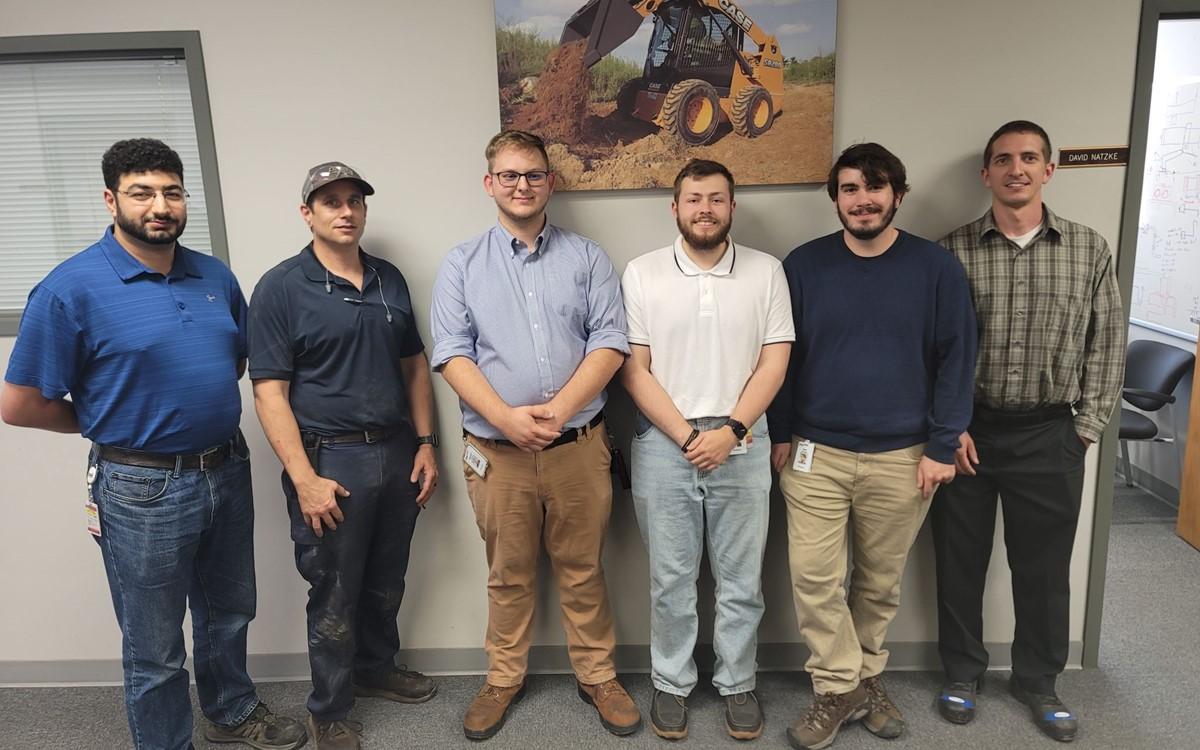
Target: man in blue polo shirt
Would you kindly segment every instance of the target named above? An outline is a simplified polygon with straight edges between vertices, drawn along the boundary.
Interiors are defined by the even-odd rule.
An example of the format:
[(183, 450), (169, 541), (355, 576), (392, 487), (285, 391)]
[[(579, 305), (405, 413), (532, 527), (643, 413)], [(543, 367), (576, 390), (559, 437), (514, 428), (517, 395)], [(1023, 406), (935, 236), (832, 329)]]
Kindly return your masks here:
[(307, 739), (301, 724), (272, 714), (260, 700), (246, 671), (246, 636), (256, 600), (253, 554), (253, 506), (248, 455), (238, 427), (242, 407), (237, 382), (244, 370), (246, 304), (233, 273), (219, 261), (176, 244), (188, 217), (179, 155), (158, 140), (136, 139), (116, 143), (103, 155), (104, 200), (114, 220), (100, 241), (62, 263), (30, 292), (0, 398), (0, 413), (8, 424), (83, 435), (94, 443), (87, 470), (88, 528), (100, 545), (122, 638), (126, 707), (135, 749), (191, 748), (192, 722), (182, 625), (186, 607), (191, 606), (196, 679), (201, 709), (211, 722), (204, 735), (213, 742), (241, 742), (257, 748), (296, 748)]
[(347, 718), (357, 694), (413, 704), (433, 698), (438, 686), (426, 676), (395, 665), (399, 644), (397, 623), (416, 518), (438, 482), (432, 382), (405, 279), (395, 266), (360, 249), (372, 187), (353, 169), (337, 161), (313, 166), (302, 185), (300, 213), (312, 232), (312, 243), (267, 273), (256, 287), (250, 312), (250, 369), (259, 419), (284, 468), (282, 481), (289, 511), (297, 569), (309, 584), (308, 639), (313, 688), (308, 701), (308, 728), (318, 750), (358, 749), (361, 725)]

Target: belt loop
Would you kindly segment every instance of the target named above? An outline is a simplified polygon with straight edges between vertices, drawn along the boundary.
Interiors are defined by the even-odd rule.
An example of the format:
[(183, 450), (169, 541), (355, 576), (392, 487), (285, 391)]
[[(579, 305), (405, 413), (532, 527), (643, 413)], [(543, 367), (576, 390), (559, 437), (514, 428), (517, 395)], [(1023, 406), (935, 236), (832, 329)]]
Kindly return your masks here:
[(183, 456), (180, 454), (176, 454), (175, 459), (175, 464), (172, 476), (174, 478), (178, 478), (181, 473)]
[(368, 444), (372, 444), (378, 441), (372, 436), (372, 432), (368, 430), (364, 430), (362, 434), (364, 438), (364, 443)]

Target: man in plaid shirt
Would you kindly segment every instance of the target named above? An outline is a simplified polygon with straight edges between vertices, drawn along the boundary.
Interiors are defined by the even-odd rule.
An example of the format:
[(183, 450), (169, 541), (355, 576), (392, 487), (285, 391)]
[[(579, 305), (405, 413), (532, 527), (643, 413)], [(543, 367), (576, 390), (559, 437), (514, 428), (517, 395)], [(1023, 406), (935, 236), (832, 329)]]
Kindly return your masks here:
[(1037, 727), (1057, 741), (1071, 741), (1077, 733), (1077, 717), (1056, 697), (1055, 682), (1067, 659), (1069, 640), (1069, 570), (1081, 501), (1086, 451), (1100, 436), (1114, 408), (1123, 378), (1126, 321), (1117, 286), (1113, 257), (1104, 239), (1091, 228), (1058, 217), (1042, 202), (1042, 189), (1055, 172), (1046, 131), (1030, 121), (1014, 121), (1001, 126), (986, 143), (981, 179), (992, 192), (992, 207), (981, 218), (952, 232), (940, 242), (961, 260), (969, 279), (979, 327), (974, 416), (955, 456), (959, 478), (936, 495), (931, 511), (938, 575), (939, 649), (947, 679), (937, 700), (943, 718), (962, 725), (974, 718), (976, 690), (989, 661), (981, 627), (983, 591), (993, 540), (997, 495), (1002, 507), (1016, 618), (1010, 691), (1030, 708)]

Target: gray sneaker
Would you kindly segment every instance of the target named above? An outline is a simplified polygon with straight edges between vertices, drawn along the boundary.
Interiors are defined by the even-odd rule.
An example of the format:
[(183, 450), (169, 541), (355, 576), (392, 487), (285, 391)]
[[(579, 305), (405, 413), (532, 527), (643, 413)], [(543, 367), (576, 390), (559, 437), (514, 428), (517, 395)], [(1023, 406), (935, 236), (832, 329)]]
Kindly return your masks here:
[(725, 718), (728, 734), (732, 737), (739, 740), (750, 740), (758, 738), (762, 734), (764, 721), (762, 711), (756, 695), (752, 690), (729, 695), (724, 698), (726, 707)]
[(361, 723), (347, 719), (338, 720), (327, 722), (319, 722), (310, 714), (307, 721), (308, 731), (314, 741), (315, 750), (361, 750), (361, 735), (363, 728)]
[(653, 696), (650, 714), (652, 729), (658, 736), (667, 739), (682, 739), (687, 737), (687, 710), (684, 698), (655, 689)]
[(437, 693), (438, 687), (434, 681), (420, 672), (408, 670), (405, 664), (388, 672), (372, 674), (359, 673), (354, 676), (354, 694), (360, 697), (379, 697), (402, 703), (421, 703), (429, 700)]
[(209, 722), (204, 731), (205, 739), (213, 743), (238, 743), (262, 750), (292, 750), (303, 745), (307, 738), (304, 727), (297, 721), (288, 717), (277, 715), (270, 711), (266, 704), (260, 701), (246, 719), (236, 726), (229, 727)]
[(904, 732), (906, 725), (904, 718), (898, 709), (890, 699), (879, 676), (863, 679), (862, 684), (868, 695), (868, 712), (863, 721), (864, 726), (875, 736), (886, 739), (896, 739)]
[(813, 700), (805, 714), (787, 729), (788, 742), (797, 750), (820, 750), (832, 744), (843, 725), (860, 719), (867, 714), (869, 697), (864, 686), (860, 683), (852, 692), (844, 694), (814, 694)]

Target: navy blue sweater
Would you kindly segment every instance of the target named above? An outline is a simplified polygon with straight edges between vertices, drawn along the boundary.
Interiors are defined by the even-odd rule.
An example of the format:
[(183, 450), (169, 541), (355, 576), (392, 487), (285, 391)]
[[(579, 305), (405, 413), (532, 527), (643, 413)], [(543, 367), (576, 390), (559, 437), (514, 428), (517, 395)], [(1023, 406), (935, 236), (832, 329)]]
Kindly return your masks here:
[(790, 442), (792, 434), (838, 448), (867, 453), (895, 450), (928, 441), (925, 454), (935, 461), (952, 464), (959, 437), (971, 420), (977, 330), (967, 278), (958, 260), (942, 246), (901, 231), (895, 243), (879, 257), (862, 258), (849, 251), (841, 231), (812, 241), (794, 250), (783, 263), (790, 290), (796, 335), (785, 383), (767, 412), (772, 444)]

